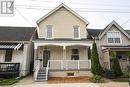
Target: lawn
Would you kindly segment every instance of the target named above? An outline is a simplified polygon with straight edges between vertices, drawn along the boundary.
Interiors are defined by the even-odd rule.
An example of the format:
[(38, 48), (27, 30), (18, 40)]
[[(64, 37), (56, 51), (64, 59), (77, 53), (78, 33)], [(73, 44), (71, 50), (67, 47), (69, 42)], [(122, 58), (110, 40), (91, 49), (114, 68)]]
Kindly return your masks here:
[(11, 78), (7, 79), (0, 79), (0, 86), (7, 85), (11, 85), (19, 81), (19, 79), (14, 78)]

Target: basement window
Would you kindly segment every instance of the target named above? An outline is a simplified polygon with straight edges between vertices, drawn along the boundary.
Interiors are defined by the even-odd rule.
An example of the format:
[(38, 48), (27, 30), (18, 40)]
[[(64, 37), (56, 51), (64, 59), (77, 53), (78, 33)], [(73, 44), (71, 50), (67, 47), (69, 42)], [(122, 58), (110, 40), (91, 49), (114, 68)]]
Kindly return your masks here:
[(69, 77), (73, 77), (74, 76), (74, 72), (70, 73), (67, 73), (68, 78)]

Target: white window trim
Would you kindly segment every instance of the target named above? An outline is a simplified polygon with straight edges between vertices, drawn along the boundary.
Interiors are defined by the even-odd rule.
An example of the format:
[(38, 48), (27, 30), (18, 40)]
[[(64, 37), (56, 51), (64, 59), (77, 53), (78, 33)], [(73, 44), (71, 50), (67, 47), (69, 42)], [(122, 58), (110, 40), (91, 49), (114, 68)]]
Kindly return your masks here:
[(52, 28), (52, 37), (51, 38), (47, 38), (47, 25), (46, 28), (46, 38), (44, 39), (54, 39), (54, 29), (52, 25), (51, 24)]
[[(81, 39), (80, 34), (80, 26), (76, 25), (73, 26), (73, 39)], [(77, 38), (74, 37), (74, 27), (75, 26), (78, 26), (79, 37)]]
[[(121, 33), (119, 31), (109, 31), (109, 32), (108, 31), (106, 35), (107, 35), (107, 42), (108, 44), (112, 44), (113, 46), (114, 44), (117, 45), (117, 44), (122, 44)], [(111, 34), (112, 32), (118, 32), (120, 37), (120, 43), (110, 43), (108, 42), (108, 35), (107, 35), (110, 32)]]

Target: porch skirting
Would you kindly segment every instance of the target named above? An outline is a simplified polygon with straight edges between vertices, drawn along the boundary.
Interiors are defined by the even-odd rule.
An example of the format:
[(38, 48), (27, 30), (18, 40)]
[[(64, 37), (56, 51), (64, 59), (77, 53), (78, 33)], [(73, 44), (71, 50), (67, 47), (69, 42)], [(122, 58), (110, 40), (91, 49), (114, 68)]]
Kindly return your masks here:
[[(85, 70), (87, 71), (83, 70), (78, 71), (76, 70), (72, 70), (60, 71), (50, 70), (49, 73), (49, 77), (78, 77), (87, 76), (91, 77), (92, 75), (91, 71), (89, 70)], [(74, 74), (71, 76), (67, 75), (70, 73)]]

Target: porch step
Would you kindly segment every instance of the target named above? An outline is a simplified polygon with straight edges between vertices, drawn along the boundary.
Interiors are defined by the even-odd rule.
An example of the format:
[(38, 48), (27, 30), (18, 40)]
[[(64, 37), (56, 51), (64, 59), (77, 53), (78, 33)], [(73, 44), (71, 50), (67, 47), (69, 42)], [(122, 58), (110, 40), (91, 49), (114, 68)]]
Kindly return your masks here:
[(46, 68), (40, 68), (40, 70), (38, 72), (36, 80), (37, 82), (41, 82), (46, 81)]

